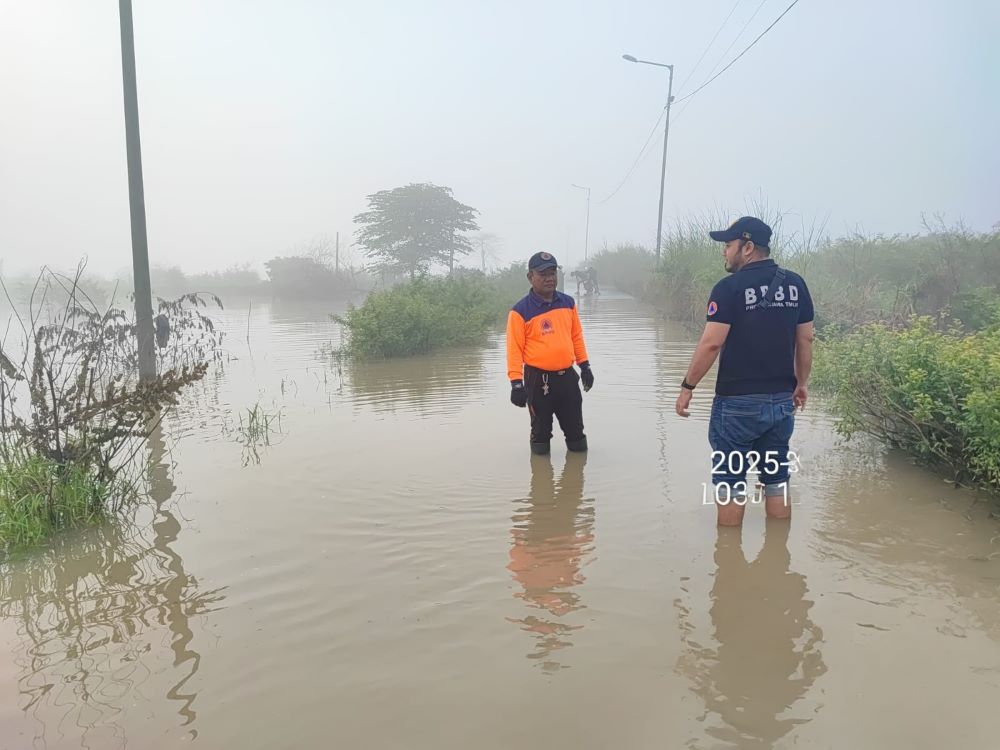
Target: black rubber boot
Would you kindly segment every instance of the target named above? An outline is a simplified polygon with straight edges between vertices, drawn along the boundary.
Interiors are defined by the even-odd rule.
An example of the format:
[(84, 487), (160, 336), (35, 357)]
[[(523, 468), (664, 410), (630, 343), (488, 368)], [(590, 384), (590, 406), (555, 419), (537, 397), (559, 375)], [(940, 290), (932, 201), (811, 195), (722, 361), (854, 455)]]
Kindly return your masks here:
[(575, 452), (586, 452), (588, 449), (587, 438), (585, 437), (576, 441), (567, 441), (567, 450)]
[(531, 442), (530, 444), (531, 452), (536, 455), (547, 455), (550, 451), (550, 442)]

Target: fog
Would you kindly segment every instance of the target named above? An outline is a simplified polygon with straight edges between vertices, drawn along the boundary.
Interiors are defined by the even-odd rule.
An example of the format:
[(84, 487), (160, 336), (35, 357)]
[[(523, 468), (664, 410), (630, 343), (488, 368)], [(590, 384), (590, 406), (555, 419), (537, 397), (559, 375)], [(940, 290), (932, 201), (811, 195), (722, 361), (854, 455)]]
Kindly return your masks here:
[[(687, 2), (580, 3), (216, 2), (134, 3), (138, 90), (151, 264), (197, 272), (265, 261), (325, 233), (349, 242), (367, 194), (417, 181), (451, 186), (457, 199), (479, 210), (480, 227), (498, 236), (502, 260), (522, 259), (537, 249), (550, 249), (565, 263), (582, 256), (586, 196), (570, 184), (591, 186), (590, 245), (654, 242), (661, 139), (655, 135), (633, 174), (610, 201), (666, 103), (667, 70), (624, 62), (622, 53), (676, 65), (675, 96), (680, 101), (762, 32), (788, 5), (787, 0)], [(689, 100), (675, 103), (670, 134), (665, 222), (708, 211), (740, 212), (748, 197), (759, 197), (808, 223), (818, 220), (832, 235), (857, 229), (888, 233), (917, 231), (926, 212), (986, 230), (1000, 219), (1000, 58), (994, 40), (1000, 13), (996, 2), (825, 2), (802, 0), (732, 68)], [(43, 262), (69, 267), (86, 255), (93, 270), (112, 274), (130, 266), (130, 245), (117, 2), (1, 0), (0, 11), (0, 254), (4, 273), (34, 270)], [(730, 10), (734, 11), (696, 70), (695, 66)]]

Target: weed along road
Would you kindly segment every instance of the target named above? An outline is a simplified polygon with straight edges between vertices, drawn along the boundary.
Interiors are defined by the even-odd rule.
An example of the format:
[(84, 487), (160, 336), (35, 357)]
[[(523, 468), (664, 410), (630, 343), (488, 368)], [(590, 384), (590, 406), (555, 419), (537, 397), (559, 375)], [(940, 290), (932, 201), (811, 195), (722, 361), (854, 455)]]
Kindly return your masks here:
[(524, 411), (511, 407), (501, 331), (482, 346), (411, 358), (352, 364), (329, 356), (340, 334), (328, 307), (274, 302), (230, 307), (219, 314), (229, 355), (188, 392), (154, 437), (150, 498), (130, 519), (60, 536), (53, 544), (5, 560), (0, 579), (0, 748), (169, 748), (186, 741), (205, 748), (363, 747), (506, 748), (995, 747), (1000, 683), (1000, 559), (988, 503), (872, 442), (839, 443), (818, 395), (796, 420), (791, 525), (766, 524), (761, 506), (748, 507), (743, 529), (716, 529), (707, 428), (714, 375), (695, 393), (688, 421), (674, 415), (674, 400), (695, 343), (685, 330), (655, 317), (630, 298), (607, 289), (578, 308), (598, 382), (583, 398), (589, 453), (568, 455), (562, 440), (553, 440), (551, 456), (531, 456)]

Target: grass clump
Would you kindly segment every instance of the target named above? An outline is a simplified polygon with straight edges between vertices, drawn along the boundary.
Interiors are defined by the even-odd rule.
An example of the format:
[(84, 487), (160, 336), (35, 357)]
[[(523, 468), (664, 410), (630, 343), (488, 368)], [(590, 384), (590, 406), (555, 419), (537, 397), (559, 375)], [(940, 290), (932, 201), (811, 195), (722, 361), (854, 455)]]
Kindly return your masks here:
[(232, 434), (234, 440), (241, 446), (243, 466), (257, 465), (261, 463), (262, 453), (271, 446), (274, 435), (282, 435), (282, 413), (280, 409), (272, 411), (266, 409), (258, 402), (251, 407), (247, 407), (238, 413), (238, 423), (231, 426), (227, 424), (224, 428), (225, 434)]
[(247, 442), (258, 442), (270, 446), (270, 437), (273, 431), (280, 431), (281, 421), (281, 413), (266, 411), (259, 402), (252, 407), (246, 407), (246, 418), (241, 411), (239, 415), (239, 425), (238, 430)]
[(131, 494), (129, 489), (112, 480), (103, 480), (87, 466), (77, 464), (63, 465), (40, 455), (19, 451), (12, 456), (7, 456), (0, 466), (0, 540), (13, 547), (33, 546), (58, 531), (90, 525), (106, 517), (114, 504), (120, 503)]

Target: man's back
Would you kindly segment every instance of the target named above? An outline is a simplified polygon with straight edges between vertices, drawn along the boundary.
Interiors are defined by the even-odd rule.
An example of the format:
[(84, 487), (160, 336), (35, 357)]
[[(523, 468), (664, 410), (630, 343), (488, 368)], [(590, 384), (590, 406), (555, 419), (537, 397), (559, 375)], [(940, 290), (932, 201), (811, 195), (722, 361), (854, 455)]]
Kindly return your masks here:
[(799, 274), (785, 270), (785, 277), (770, 296), (770, 304), (766, 307), (760, 304), (775, 278), (778, 266), (772, 259), (752, 262), (718, 282), (712, 290), (706, 317), (706, 321), (727, 323), (731, 326), (720, 356), (716, 393), (726, 396), (751, 394), (792, 392), (796, 386), (794, 363), (795, 340), (797, 325), (813, 321), (813, 304), (806, 284)]

